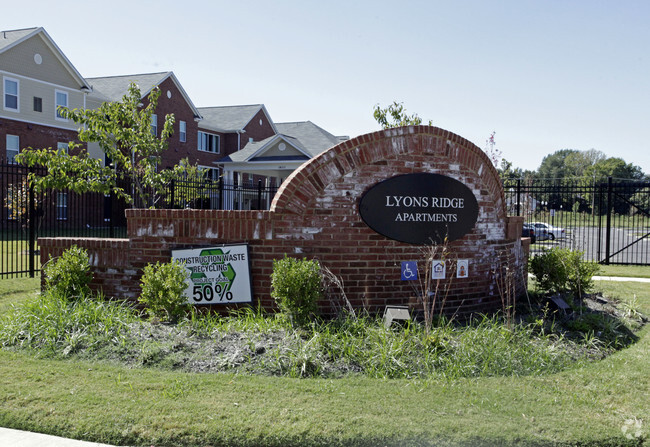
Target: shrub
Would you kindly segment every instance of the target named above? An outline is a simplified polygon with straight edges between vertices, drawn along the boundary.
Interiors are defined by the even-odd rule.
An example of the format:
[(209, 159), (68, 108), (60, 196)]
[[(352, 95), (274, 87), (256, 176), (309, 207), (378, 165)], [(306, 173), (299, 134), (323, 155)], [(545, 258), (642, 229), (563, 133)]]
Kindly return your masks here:
[(139, 302), (143, 303), (147, 308), (150, 318), (156, 318), (162, 321), (169, 321), (173, 322), (185, 313), (189, 306), (183, 291), (187, 288), (186, 281), (189, 275), (183, 265), (175, 261), (168, 263), (162, 263), (156, 262), (156, 265), (148, 264), (144, 269), (144, 273), (141, 279), (141, 286), (142, 290), (139, 298)]
[(281, 311), (289, 316), (294, 324), (302, 325), (310, 320), (317, 312), (317, 303), (322, 293), (321, 284), (322, 275), (318, 261), (292, 258), (286, 257), (280, 260), (274, 260), (271, 287), (271, 294)]
[(43, 271), (45, 278), (45, 288), (54, 294), (68, 298), (78, 298), (85, 295), (90, 291), (89, 286), (92, 276), (90, 269), (89, 257), (85, 249), (80, 248), (76, 246), (73, 246), (62, 253), (60, 257), (50, 260), (45, 266)]
[(535, 277), (540, 288), (549, 292), (556, 293), (571, 292), (573, 296), (578, 298), (584, 293), (588, 292), (593, 286), (592, 276), (599, 271), (599, 265), (593, 262), (583, 260), (583, 253), (580, 251), (573, 251), (569, 249), (555, 247), (531, 259), (530, 264), (530, 268), (531, 272)]

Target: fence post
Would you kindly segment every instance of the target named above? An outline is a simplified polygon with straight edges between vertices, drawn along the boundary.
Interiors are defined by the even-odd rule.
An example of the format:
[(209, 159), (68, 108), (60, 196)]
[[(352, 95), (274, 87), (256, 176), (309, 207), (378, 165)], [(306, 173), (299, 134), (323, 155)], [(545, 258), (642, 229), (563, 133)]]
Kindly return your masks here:
[[(29, 204), (28, 217), (27, 223), (29, 227), (28, 231), (29, 235), (29, 274), (32, 279), (35, 275), (35, 227), (36, 213), (35, 206), (34, 187), (28, 179), (29, 186), (28, 199)], [(32, 172), (32, 168), (28, 168), (28, 172)]]
[(262, 209), (261, 205), (262, 197), (262, 180), (258, 180), (258, 202), (257, 209), (260, 210)]
[[(598, 227), (597, 250), (597, 258), (598, 262), (601, 262), (601, 252), (602, 230), (602, 220), (603, 198), (603, 183), (599, 183), (598, 188)], [(594, 187), (594, 194), (596, 193), (596, 189)]]
[(219, 203), (218, 209), (221, 210), (223, 209), (223, 194), (224, 190), (223, 183), (223, 178), (220, 178), (218, 181), (219, 200), (218, 204)]
[(517, 216), (521, 216), (520, 208), (521, 192), (521, 180), (519, 177), (517, 180), (517, 184), (516, 195), (517, 193), (516, 200), (517, 200), (516, 207)]
[(176, 179), (172, 178), (170, 184), (170, 199), (169, 208), (173, 209), (174, 208), (175, 198), (175, 180)]
[(109, 194), (108, 207), (107, 213), (109, 220), (109, 237), (114, 239), (115, 235), (115, 231), (114, 212), (114, 206), (115, 194), (112, 188)]
[(610, 255), (611, 233), (611, 223), (612, 201), (612, 176), (608, 177), (607, 201), (607, 205), (606, 236), (606, 244), (605, 251), (606, 249), (605, 258), (606, 256), (605, 262), (606, 266), (610, 264)]

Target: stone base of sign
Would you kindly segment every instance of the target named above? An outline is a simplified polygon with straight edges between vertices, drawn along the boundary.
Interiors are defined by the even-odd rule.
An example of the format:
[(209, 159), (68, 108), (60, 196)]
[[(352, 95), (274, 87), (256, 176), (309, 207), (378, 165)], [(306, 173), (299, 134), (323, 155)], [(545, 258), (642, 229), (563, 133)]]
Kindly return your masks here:
[[(523, 218), (508, 216), (504, 195), (498, 175), (487, 156), (475, 145), (453, 133), (431, 126), (410, 126), (364, 135), (340, 144), (308, 162), (286, 180), (278, 192), (269, 211), (175, 210), (127, 210), (128, 239), (44, 238), (39, 241), (44, 262), (75, 244), (88, 249), (95, 274), (93, 286), (109, 297), (134, 299), (138, 296), (140, 271), (147, 263), (168, 262), (173, 249), (240, 243), (247, 243), (249, 247), (254, 304), (270, 310), (275, 308), (269, 293), (273, 260), (286, 256), (315, 258), (341, 279), (348, 299), (355, 308), (382, 313), (386, 305), (407, 305), (417, 310), (419, 289), (415, 282), (401, 280), (401, 261), (417, 261), (420, 269), (424, 266), (424, 247), (391, 240), (368, 227), (359, 215), (358, 206), (363, 193), (379, 182), (396, 175), (424, 172), (441, 174), (456, 179), (471, 189), (477, 200), (479, 208), (478, 218), (472, 231), (447, 245), (451, 259), (468, 259), (468, 277), (456, 279), (456, 269), (448, 268), (444, 282), (448, 287), (444, 312), (458, 316), (501, 309), (502, 279), (507, 274), (517, 296), (526, 288), (529, 240), (520, 238)], [(333, 313), (340, 306), (326, 298), (320, 303), (323, 313)]]

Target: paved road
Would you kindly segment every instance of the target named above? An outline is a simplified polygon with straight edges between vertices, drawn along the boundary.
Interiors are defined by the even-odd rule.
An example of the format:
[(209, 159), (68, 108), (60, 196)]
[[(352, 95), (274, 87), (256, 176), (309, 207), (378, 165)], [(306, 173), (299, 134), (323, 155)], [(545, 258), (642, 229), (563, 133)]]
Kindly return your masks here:
[[(632, 229), (626, 228), (612, 228), (610, 236), (610, 262), (614, 263), (650, 265), (650, 236), (643, 238), (650, 230), (641, 228)], [(567, 236), (563, 238), (553, 241), (548, 240), (535, 243), (531, 247), (532, 254), (540, 253), (545, 248), (559, 246), (584, 251), (586, 260), (601, 261), (606, 258), (606, 229), (600, 229), (596, 227), (573, 227), (567, 229)]]

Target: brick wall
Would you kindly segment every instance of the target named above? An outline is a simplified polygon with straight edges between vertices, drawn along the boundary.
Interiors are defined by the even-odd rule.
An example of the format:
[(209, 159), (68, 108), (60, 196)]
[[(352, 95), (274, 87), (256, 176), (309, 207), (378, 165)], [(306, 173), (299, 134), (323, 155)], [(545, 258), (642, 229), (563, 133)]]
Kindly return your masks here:
[[(357, 205), (363, 193), (376, 183), (399, 174), (426, 172), (442, 174), (459, 180), (472, 190), (479, 204), (479, 215), (474, 230), (448, 245), (452, 258), (470, 260), (469, 278), (451, 278), (456, 272), (447, 271), (450, 289), (446, 299), (446, 312), (460, 314), (497, 309), (502, 305), (496, 276), (508, 266), (514, 277), (518, 292), (523, 292), (528, 246), (520, 240), (522, 218), (506, 216), (504, 195), (496, 171), (485, 154), (472, 143), (452, 133), (430, 126), (412, 126), (367, 134), (340, 144), (305, 164), (283, 183), (269, 211), (171, 210), (127, 210), (128, 230), (128, 248), (111, 266), (108, 260), (115, 249), (79, 240), (43, 240), (45, 259), (73, 243), (91, 249), (101, 275), (95, 282), (108, 295), (132, 298), (137, 295), (137, 280), (141, 268), (149, 262), (170, 260), (171, 249), (227, 243), (249, 243), (254, 298), (267, 308), (274, 307), (269, 294), (273, 260), (285, 255), (318, 259), (344, 282), (346, 295), (354, 306), (378, 312), (387, 304), (416, 304), (414, 283), (400, 280), (400, 261), (415, 260), (423, 261), (423, 248), (391, 240), (373, 231), (360, 218)], [(329, 310), (329, 302), (325, 300), (321, 303), (324, 310)]]
[(57, 143), (74, 141), (78, 142), (77, 138), (78, 134), (76, 130), (69, 130), (19, 121), (4, 119), (0, 119), (0, 160), (4, 161), (6, 156), (6, 135), (15, 135), (19, 137), (20, 150), (30, 147), (35, 149), (50, 148), (57, 149)]

